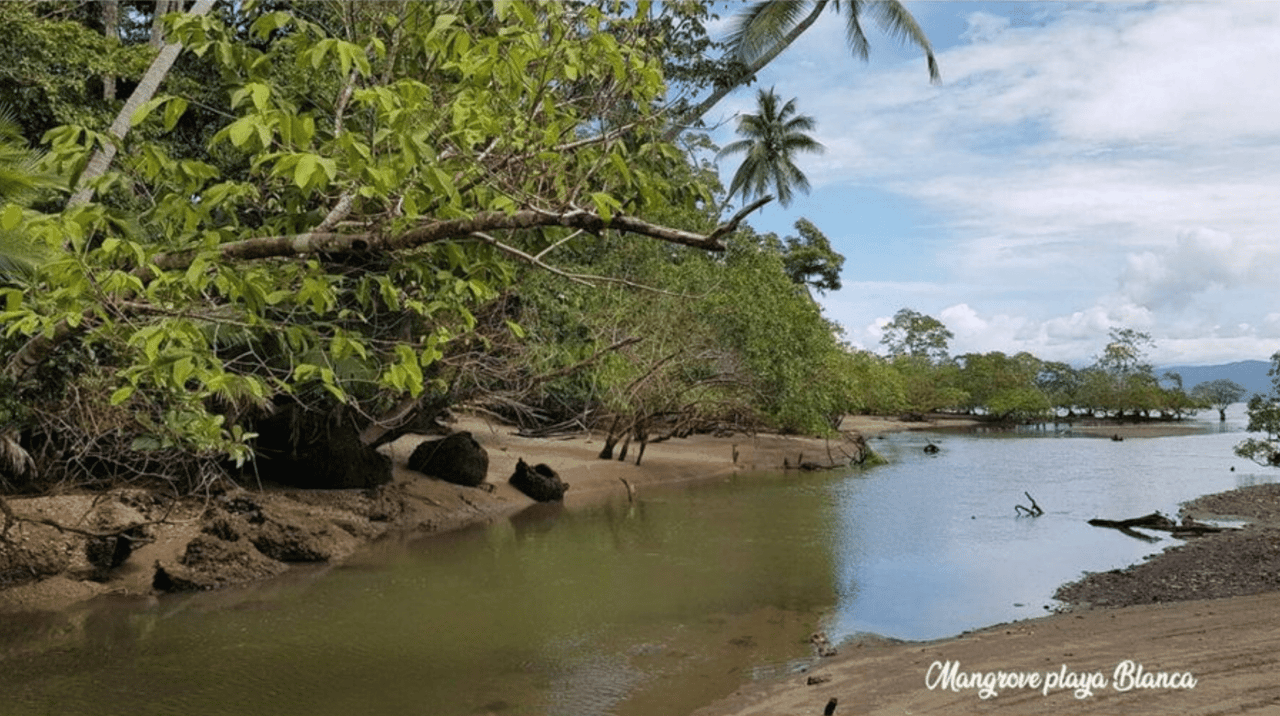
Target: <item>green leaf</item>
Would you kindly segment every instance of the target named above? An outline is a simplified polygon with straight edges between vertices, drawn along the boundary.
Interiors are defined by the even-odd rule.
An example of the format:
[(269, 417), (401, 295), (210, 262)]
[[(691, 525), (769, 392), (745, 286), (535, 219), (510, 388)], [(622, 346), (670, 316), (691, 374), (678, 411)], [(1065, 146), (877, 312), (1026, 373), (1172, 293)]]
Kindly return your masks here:
[(613, 211), (622, 207), (619, 201), (607, 193), (601, 192), (594, 192), (590, 196), (596, 208), (597, 212), (603, 221), (608, 222), (612, 220)]
[(153, 334), (149, 336), (144, 346), (144, 352), (149, 362), (155, 362), (159, 354), (160, 343), (164, 340), (165, 336), (163, 332), (159, 329), (155, 329)]
[(171, 131), (175, 126), (185, 112), (188, 106), (188, 102), (184, 99), (178, 97), (174, 97), (166, 104), (164, 119), (164, 126), (166, 131)]
[(244, 148), (254, 131), (254, 126), (255, 120), (251, 117), (242, 117), (231, 124), (225, 130), (233, 146), (237, 148)]
[(170, 100), (170, 96), (161, 96), (149, 100), (141, 105), (133, 114), (130, 119), (131, 126), (139, 126), (158, 106)]
[(294, 180), (296, 185), (301, 189), (305, 189), (309, 184), (318, 167), (318, 157), (308, 154), (300, 157), (294, 170)]
[(293, 19), (289, 13), (280, 11), (267, 14), (256, 20), (251, 26), (250, 31), (253, 36), (263, 40), (267, 39), (270, 33), (288, 25)]
[(192, 359), (188, 357), (184, 357), (175, 362), (173, 368), (173, 375), (175, 384), (179, 386), (184, 386), (194, 370)]
[(405, 372), (405, 387), (413, 398), (417, 396), (423, 391), (423, 375), (418, 357), (409, 346), (401, 344), (396, 346), (396, 352), (400, 359), (398, 366)]
[(123, 403), (134, 393), (135, 389), (133, 385), (126, 385), (119, 388), (113, 392), (109, 399), (110, 405), (117, 406)]
[(22, 304), (23, 294), (20, 289), (12, 288), (6, 289), (0, 289), (0, 293), (4, 294), (5, 300), (5, 308), (6, 312), (16, 312)]
[(158, 450), (164, 447), (163, 441), (154, 436), (140, 436), (134, 439), (131, 444), (131, 449), (137, 451), (141, 451)]
[(5, 231), (11, 231), (17, 227), (21, 222), (23, 214), (23, 208), (16, 204), (9, 204), (0, 215), (0, 227)]

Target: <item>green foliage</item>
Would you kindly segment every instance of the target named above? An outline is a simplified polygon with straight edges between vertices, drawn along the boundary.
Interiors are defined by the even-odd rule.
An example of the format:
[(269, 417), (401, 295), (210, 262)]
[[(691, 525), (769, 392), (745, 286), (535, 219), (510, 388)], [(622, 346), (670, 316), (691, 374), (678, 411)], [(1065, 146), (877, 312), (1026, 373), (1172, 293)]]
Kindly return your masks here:
[(627, 279), (632, 285), (607, 284), (592, 288), (533, 272), (519, 283), (524, 313), (521, 323), (530, 338), (525, 362), (537, 366), (537, 372), (550, 373), (584, 360), (603, 349), (631, 338), (639, 341), (603, 355), (582, 371), (558, 379), (535, 398), (539, 409), (563, 418), (595, 409), (622, 415), (686, 415), (707, 422), (762, 424), (786, 431), (825, 435), (846, 413), (894, 401), (893, 395), (881, 396), (879, 364), (841, 349), (832, 326), (806, 292), (789, 275), (777, 246), (747, 229), (730, 238), (728, 255), (720, 259), (695, 250), (608, 240), (575, 246), (582, 267)]
[(783, 258), (785, 271), (794, 282), (809, 285), (821, 292), (839, 290), (841, 286), (840, 273), (845, 257), (833, 250), (828, 239), (816, 226), (806, 219), (801, 218), (794, 224), (799, 236), (787, 236)]
[(1024, 421), (1041, 419), (1047, 416), (1052, 406), (1049, 398), (1037, 385), (1043, 364), (1038, 358), (1024, 351), (1012, 357), (998, 351), (985, 354), (968, 354), (958, 358), (962, 365), (960, 381), (968, 396), (967, 408), (981, 410), (1001, 421)]
[(40, 194), (59, 187), (61, 183), (57, 177), (45, 171), (39, 166), (40, 154), (30, 149), (9, 110), (0, 111), (0, 285), (16, 285), (32, 277), (36, 267), (50, 258), (51, 251), (35, 242), (22, 229), (24, 224), (36, 217), (29, 207)]
[(1248, 393), (1247, 389), (1235, 382), (1228, 379), (1219, 379), (1198, 384), (1191, 392), (1191, 397), (1196, 400), (1219, 411), (1221, 419), (1225, 421), (1225, 411), (1228, 406), (1238, 401)]
[(1000, 352), (964, 355), (954, 360), (947, 358), (946, 347), (952, 333), (940, 322), (910, 309), (902, 309), (886, 327), (882, 341), (889, 349), (891, 369), (900, 377), (907, 411), (958, 410), (981, 413), (998, 420), (1015, 422), (1040, 421), (1063, 415), (1069, 418), (1078, 414), (1151, 417), (1157, 412), (1162, 418), (1179, 418), (1194, 411), (1198, 403), (1184, 392), (1176, 379), (1172, 387), (1163, 387), (1143, 358), (1150, 338), (1135, 331), (1114, 331), (1101, 360), (1081, 370), (1060, 362), (1047, 362), (1025, 352), (1010, 356)]
[(1268, 373), (1272, 378), (1273, 388), (1269, 395), (1253, 395), (1248, 402), (1246, 410), (1249, 419), (1246, 431), (1264, 434), (1262, 438), (1248, 438), (1235, 447), (1235, 454), (1263, 465), (1276, 467), (1280, 465), (1280, 351), (1271, 356), (1272, 366)]
[(892, 321), (884, 327), (881, 342), (887, 349), (890, 356), (895, 358), (904, 356), (921, 359), (931, 362), (941, 362), (947, 358), (948, 344), (955, 335), (936, 319), (904, 307), (896, 313)]
[[(430, 240), (396, 243), (447, 221), (529, 210), (564, 213), (577, 206), (597, 209), (606, 222), (617, 213), (709, 201), (697, 182), (675, 189), (667, 179), (685, 159), (668, 145), (650, 140), (663, 119), (652, 111), (664, 90), (660, 42), (627, 30), (635, 20), (593, 6), (508, 2), (485, 7), (469, 3), (360, 4), (273, 10), (249, 1), (202, 18), (173, 14), (167, 36), (188, 50), (163, 92), (138, 110), (116, 165), (95, 184), (98, 200), (45, 215), (2, 213), (0, 218), (56, 254), (31, 281), (36, 290), (6, 294), (2, 319), (11, 342), (77, 331), (79, 346), (93, 346), (109, 378), (105, 403), (137, 417), (128, 429), (142, 438), (138, 446), (248, 457), (247, 435), (228, 418), (285, 398), (322, 408), (343, 403), (370, 417), (405, 395), (443, 394), (457, 372), (447, 357), (468, 348), (478, 309), (509, 285), (515, 274), (509, 255), (542, 248), (543, 233), (511, 230), (496, 238), (465, 231)], [(89, 97), (85, 78), (111, 72), (125, 77), (124, 54), (97, 52), (104, 61), (71, 71), (48, 70), (44, 101), (57, 125), (45, 132), (49, 162), (74, 176), (106, 139), (103, 107)], [(66, 47), (102, 48), (102, 37), (78, 23), (44, 19), (8, 6), (0, 12), (32, 32), (23, 48), (50, 38), (78, 38)], [(332, 234), (368, 237), (331, 250)], [(53, 91), (65, 79), (78, 93)]]
[(892, 415), (908, 411), (906, 388), (902, 375), (883, 359), (867, 351), (844, 351), (837, 359), (841, 365), (839, 372), (848, 383), (844, 391), (852, 400), (849, 412), (861, 414)]

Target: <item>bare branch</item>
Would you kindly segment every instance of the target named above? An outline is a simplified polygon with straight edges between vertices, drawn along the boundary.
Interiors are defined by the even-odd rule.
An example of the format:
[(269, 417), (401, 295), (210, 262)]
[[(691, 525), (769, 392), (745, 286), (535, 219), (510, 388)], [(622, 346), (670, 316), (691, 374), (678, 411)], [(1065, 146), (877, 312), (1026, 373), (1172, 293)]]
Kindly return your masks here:
[[(607, 220), (597, 214), (582, 210), (557, 213), (528, 210), (513, 212), (483, 212), (471, 218), (430, 221), (395, 236), (366, 233), (347, 234), (318, 232), (303, 234), (252, 238), (220, 245), (218, 251), (224, 260), (233, 261), (295, 256), (322, 253), (363, 253), (412, 249), (427, 244), (495, 231), (527, 229), (550, 226), (562, 226), (594, 233), (614, 229), (700, 249), (719, 252), (726, 249), (719, 239), (734, 230), (744, 217), (773, 198), (765, 197), (747, 206), (726, 223), (705, 235), (651, 223), (635, 217), (617, 214)], [(161, 254), (155, 257), (155, 265), (163, 270), (186, 269), (198, 254), (195, 250)]]

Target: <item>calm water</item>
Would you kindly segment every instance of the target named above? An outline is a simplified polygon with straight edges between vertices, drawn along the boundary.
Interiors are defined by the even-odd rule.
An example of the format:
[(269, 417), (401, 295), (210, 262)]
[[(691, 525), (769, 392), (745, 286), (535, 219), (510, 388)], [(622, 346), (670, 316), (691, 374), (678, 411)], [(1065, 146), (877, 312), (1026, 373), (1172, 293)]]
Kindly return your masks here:
[[(1270, 472), (1231, 455), (1243, 418), (1238, 406), (1225, 428), (1207, 413), (1202, 435), (1116, 441), (1043, 432), (975, 435), (909, 433), (872, 442), (892, 463), (862, 472), (751, 476), (714, 484), (642, 491), (637, 500), (570, 510), (537, 508), (507, 521), (405, 544), (383, 544), (356, 563), (341, 568), (297, 570), (285, 579), (248, 589), (101, 605), (62, 614), (7, 617), (0, 625), (0, 714), (114, 715), (481, 715), (685, 714), (751, 679), (796, 670), (811, 658), (806, 636), (822, 628), (835, 640), (866, 632), (904, 639), (934, 639), (988, 624), (1043, 615), (1057, 586), (1088, 571), (1121, 567), (1163, 548), (1085, 524), (1090, 517), (1125, 518), (1159, 510), (1174, 515), (1180, 502), (1205, 493), (1273, 479)], [(1036, 519), (1015, 517), (1014, 504), (1027, 504), (1027, 490), (1047, 513)], [(943, 447), (936, 457), (922, 453), (927, 440)]]

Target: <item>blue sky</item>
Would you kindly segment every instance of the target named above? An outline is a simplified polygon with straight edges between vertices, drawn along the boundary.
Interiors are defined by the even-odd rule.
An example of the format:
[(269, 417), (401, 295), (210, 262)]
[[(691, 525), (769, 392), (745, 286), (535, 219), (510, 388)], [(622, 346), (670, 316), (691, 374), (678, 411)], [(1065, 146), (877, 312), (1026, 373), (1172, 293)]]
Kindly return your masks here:
[[(880, 327), (904, 306), (940, 318), (954, 334), (951, 353), (1028, 350), (1041, 358), (1086, 363), (1100, 353), (1112, 328), (1135, 328), (1156, 339), (1150, 358), (1155, 364), (1205, 364), (1269, 357), (1280, 348), (1280, 241), (1280, 81), (1280, 2), (1217, 0), (1210, 2), (906, 2), (934, 44), (944, 81), (930, 85), (921, 53), (872, 31), (872, 60), (864, 64), (848, 55), (840, 17), (831, 11), (761, 74), (757, 83), (724, 99), (705, 119), (726, 124), (712, 136), (721, 144), (733, 140), (734, 113), (755, 110), (755, 89), (771, 86), (818, 122), (814, 136), (828, 148), (823, 155), (802, 155), (800, 165), (814, 185), (787, 208), (772, 204), (749, 220), (757, 229), (789, 236), (801, 216), (814, 222), (846, 258), (842, 290), (819, 297), (829, 317), (841, 323), (853, 344), (879, 351)], [(726, 184), (737, 164), (729, 157), (720, 166)]]

